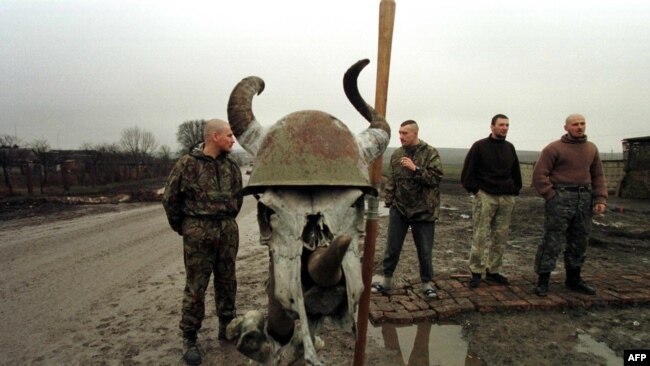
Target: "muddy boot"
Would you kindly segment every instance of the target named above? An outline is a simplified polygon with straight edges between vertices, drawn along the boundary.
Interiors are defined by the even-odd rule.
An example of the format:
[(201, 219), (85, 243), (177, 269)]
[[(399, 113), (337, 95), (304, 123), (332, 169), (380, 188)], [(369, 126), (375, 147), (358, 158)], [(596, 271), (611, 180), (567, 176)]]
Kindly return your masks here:
[(219, 322), (218, 339), (221, 340), (226, 340), (226, 331), (228, 324), (232, 321), (233, 317), (234, 316), (222, 316), (220, 317), (219, 318)]
[(183, 341), (184, 349), (183, 360), (189, 365), (200, 365), (202, 361), (202, 357), (201, 352), (198, 346), (197, 335), (195, 331), (186, 331), (183, 335)]
[(544, 273), (540, 273), (538, 279), (537, 287), (535, 289), (535, 293), (539, 296), (547, 296), (549, 289), (550, 274), (551, 273), (548, 272)]
[(469, 283), (469, 287), (473, 289), (478, 287), (481, 281), (481, 273), (473, 273), (472, 272), (470, 281)]
[(592, 287), (585, 283), (582, 279), (580, 274), (582, 269), (579, 267), (572, 268), (570, 267), (566, 267), (566, 277), (565, 284), (568, 289), (584, 294), (589, 295), (596, 295), (596, 290)]
[(508, 278), (504, 276), (499, 273), (494, 273), (486, 272), (486, 280), (490, 282), (493, 282), (498, 284), (507, 285), (509, 284)]

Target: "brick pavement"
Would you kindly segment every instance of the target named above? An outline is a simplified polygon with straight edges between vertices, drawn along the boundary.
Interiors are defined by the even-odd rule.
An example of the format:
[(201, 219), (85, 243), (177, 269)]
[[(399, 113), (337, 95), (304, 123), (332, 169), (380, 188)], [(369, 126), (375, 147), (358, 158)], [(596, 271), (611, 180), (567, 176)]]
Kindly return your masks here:
[(605, 275), (583, 275), (584, 280), (596, 288), (597, 294), (593, 296), (580, 294), (566, 289), (564, 285), (564, 274), (552, 275), (549, 296), (539, 297), (533, 292), (537, 279), (537, 275), (509, 276), (510, 285), (505, 286), (482, 281), (477, 289), (468, 289), (469, 275), (439, 275), (434, 280), (438, 295), (437, 299), (427, 299), (420, 289), (420, 283), (408, 283), (397, 284), (393, 290), (386, 294), (370, 294), (369, 320), (375, 325), (383, 323), (408, 324), (437, 319), (444, 319), (467, 312), (497, 312), (578, 308), (587, 309), (597, 307), (639, 304), (650, 304), (650, 273), (612, 273)]

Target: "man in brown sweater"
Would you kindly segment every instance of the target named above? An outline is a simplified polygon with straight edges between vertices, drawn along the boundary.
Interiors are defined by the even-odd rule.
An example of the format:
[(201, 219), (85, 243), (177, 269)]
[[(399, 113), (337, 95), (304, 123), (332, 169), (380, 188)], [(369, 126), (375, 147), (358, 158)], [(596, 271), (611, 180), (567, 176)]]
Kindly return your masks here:
[(591, 228), (592, 215), (604, 213), (608, 194), (602, 165), (597, 147), (592, 143), (587, 141), (585, 117), (578, 113), (567, 116), (564, 128), (567, 132), (561, 139), (551, 143), (543, 149), (533, 171), (533, 184), (538, 193), (545, 198), (545, 230), (542, 244), (538, 248), (535, 260), (535, 270), (539, 277), (535, 292), (540, 296), (546, 296), (549, 290), (550, 273), (555, 269), (558, 256), (563, 248), (566, 274), (565, 284), (570, 290), (592, 295), (596, 293), (595, 289), (584, 282), (581, 277), (581, 269), (585, 261), (585, 255)]

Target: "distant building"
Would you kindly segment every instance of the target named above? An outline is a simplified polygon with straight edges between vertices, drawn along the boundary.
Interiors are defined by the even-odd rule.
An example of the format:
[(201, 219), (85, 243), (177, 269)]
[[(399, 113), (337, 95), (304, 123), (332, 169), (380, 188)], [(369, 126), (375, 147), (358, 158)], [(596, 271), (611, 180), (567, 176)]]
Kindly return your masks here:
[(650, 198), (650, 136), (645, 137), (629, 138), (622, 141), (625, 164), (624, 168), (625, 174), (619, 190), (619, 196), (627, 198)]

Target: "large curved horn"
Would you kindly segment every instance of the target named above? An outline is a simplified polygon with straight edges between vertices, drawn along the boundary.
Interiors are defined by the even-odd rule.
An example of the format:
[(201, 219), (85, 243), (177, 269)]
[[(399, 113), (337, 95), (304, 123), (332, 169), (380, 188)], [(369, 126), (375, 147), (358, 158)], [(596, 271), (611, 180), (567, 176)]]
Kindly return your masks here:
[(378, 113), (374, 108), (367, 104), (360, 94), (358, 89), (357, 80), (360, 73), (370, 62), (367, 58), (357, 62), (348, 69), (344, 76), (343, 82), (345, 94), (354, 107), (362, 114), (364, 118), (370, 122), (369, 128), (357, 136), (357, 140), (363, 152), (364, 156), (368, 162), (374, 160), (377, 156), (381, 155), (387, 146), (390, 139), (390, 127), (383, 116)]
[(265, 86), (264, 82), (261, 78), (254, 76), (250, 76), (240, 81), (231, 92), (227, 109), (229, 122), (235, 136), (242, 147), (248, 151), (251, 155), (255, 156), (258, 150), (265, 131), (257, 121), (252, 111), (252, 102), (253, 96), (261, 94)]
[(312, 253), (308, 260), (308, 272), (316, 284), (325, 287), (330, 287), (335, 285), (339, 282), (343, 275), (341, 264), (344, 257), (351, 242), (351, 237), (345, 234), (335, 238), (328, 247), (319, 247)]

